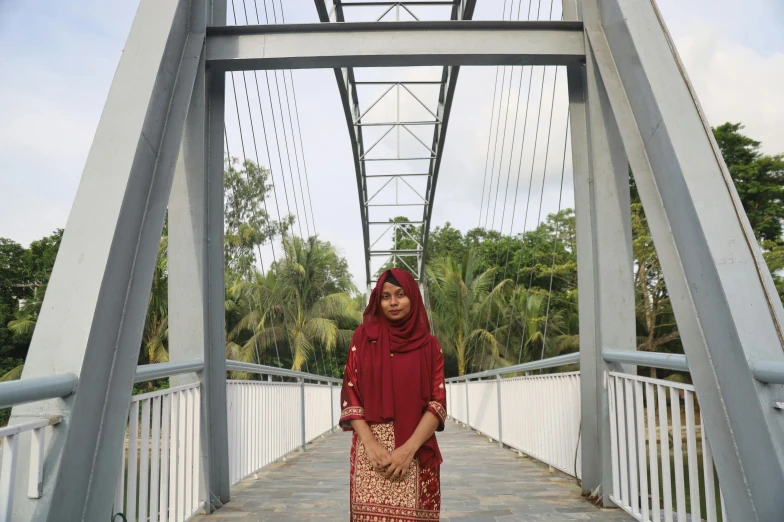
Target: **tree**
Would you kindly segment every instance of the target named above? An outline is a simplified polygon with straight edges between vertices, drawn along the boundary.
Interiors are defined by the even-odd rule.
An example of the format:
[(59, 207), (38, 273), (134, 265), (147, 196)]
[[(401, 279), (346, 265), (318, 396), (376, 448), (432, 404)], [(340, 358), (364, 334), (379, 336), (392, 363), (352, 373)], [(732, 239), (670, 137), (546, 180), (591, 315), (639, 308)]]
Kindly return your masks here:
[(1, 380), (18, 379), (21, 375), (23, 365), (45, 294), (46, 288), (63, 234), (63, 229), (58, 229), (53, 234), (31, 243), (30, 247), (26, 249), (14, 242), (0, 237), (0, 370)]
[[(393, 250), (416, 250), (420, 249), (420, 239), (423, 227), (409, 224), (409, 218), (403, 216), (399, 216), (389, 220), (390, 225), (394, 224), (393, 229)], [(391, 268), (399, 268), (407, 270), (417, 277), (418, 263), (416, 255), (395, 255), (386, 262), (379, 271), (379, 274)]]
[[(634, 201), (631, 210), (632, 221), (633, 249), (636, 270), (634, 279), (637, 326), (637, 350), (657, 352), (659, 348), (680, 338), (661, 266), (641, 204)], [(656, 378), (656, 369), (651, 367), (651, 376)]]
[(773, 277), (776, 288), (783, 303), (784, 301), (784, 241), (775, 242), (773, 241), (766, 241), (761, 245), (764, 251), (763, 256)]
[[(13, 355), (17, 350), (12, 332), (8, 328), (9, 321), (13, 320), (15, 314), (19, 307), (19, 299), (23, 297), (23, 289), (18, 286), (25, 279), (24, 275), (25, 271), (24, 263), (25, 249), (17, 243), (5, 238), (0, 238), (0, 358), (4, 359), (8, 358), (15, 359)], [(3, 374), (17, 365), (12, 361), (1, 360), (2, 368), (1, 370)]]
[(168, 351), (168, 232), (167, 225), (164, 229), (164, 234), (161, 238), (156, 263), (145, 322), (142, 341), (142, 352), (144, 356), (143, 363), (150, 364), (168, 362), (169, 358)]
[(430, 233), (428, 243), (427, 260), (449, 257), (456, 259), (462, 259), (467, 252), (468, 247), (462, 233), (453, 227), (449, 221), (442, 227), (435, 227)]
[(321, 350), (321, 362), (327, 361), (324, 352), (331, 354), (338, 345), (347, 346), (355, 328), (361, 321), (361, 312), (351, 295), (357, 292), (351, 280), (346, 260), (340, 256), (334, 246), (315, 237), (304, 240), (286, 235), (283, 240), (284, 257), (272, 265), (266, 276), (257, 276), (256, 283), (241, 285), (231, 294), (248, 303), (248, 313), (239, 320), (228, 336), (227, 355), (238, 360), (260, 359), (277, 346), (278, 351), (284, 346), (288, 349), (292, 369), (299, 370), (315, 355), (316, 350)]
[[(489, 328), (495, 324), (491, 319), (502, 305), (503, 295), (511, 289), (511, 280), (506, 280), (493, 287), (494, 274), (492, 270), (476, 273), (474, 266), (474, 256), (469, 252), (459, 260), (449, 257), (433, 260), (428, 266), (428, 290), (431, 302), (433, 325), (437, 336), (447, 354), (456, 356), (459, 375), (464, 375), (467, 367), (471, 362), (476, 366), (482, 366), (484, 359), (484, 353), (489, 352), (488, 362), (500, 358), (499, 350), (500, 344), (497, 338), (498, 328)], [(468, 348), (473, 348), (473, 359), (480, 359), (473, 362)]]
[(250, 160), (245, 160), (241, 166), (235, 157), (225, 163), (225, 201), (224, 206), (225, 230), (224, 235), (225, 263), (231, 272), (245, 276), (249, 276), (256, 261), (257, 251), (260, 259), (260, 246), (271, 240), (280, 233), (284, 233), (293, 223), (293, 216), (289, 216), (279, 223), (272, 220), (268, 214), (265, 205), (265, 198), (271, 187), (267, 182), (269, 171)]
[(729, 122), (713, 129), (714, 136), (729, 170), (742, 204), (756, 236), (759, 241), (780, 241), (782, 237), (782, 220), (784, 220), (784, 155), (767, 156), (759, 151), (760, 143), (740, 133), (743, 124)]

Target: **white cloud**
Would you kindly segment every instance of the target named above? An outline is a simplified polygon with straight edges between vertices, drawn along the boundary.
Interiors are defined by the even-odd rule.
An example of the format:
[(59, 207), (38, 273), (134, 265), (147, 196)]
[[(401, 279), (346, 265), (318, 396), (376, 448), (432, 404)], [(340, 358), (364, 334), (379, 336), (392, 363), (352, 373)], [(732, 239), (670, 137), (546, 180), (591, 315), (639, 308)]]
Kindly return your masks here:
[(697, 26), (690, 33), (676, 38), (676, 44), (710, 125), (717, 126), (727, 121), (744, 123), (746, 135), (762, 142), (762, 151), (771, 154), (784, 153), (784, 134), (781, 129), (784, 118), (784, 52), (777, 52), (764, 57), (747, 46), (723, 39), (720, 31), (716, 28), (705, 26)]

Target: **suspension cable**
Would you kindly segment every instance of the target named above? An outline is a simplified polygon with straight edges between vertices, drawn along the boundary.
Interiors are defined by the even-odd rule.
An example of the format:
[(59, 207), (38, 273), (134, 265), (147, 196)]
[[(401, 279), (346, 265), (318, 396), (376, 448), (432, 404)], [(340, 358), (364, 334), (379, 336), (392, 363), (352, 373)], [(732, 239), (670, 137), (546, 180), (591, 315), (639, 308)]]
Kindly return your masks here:
[[(510, 159), (508, 167), (503, 209), (502, 210), (502, 218), (499, 230), (503, 235), (503, 229), (507, 204), (513, 156), (513, 148), (510, 152)], [(523, 128), (523, 133), (520, 151), (521, 158), (524, 150), (527, 125), (528, 105), (530, 98), (532, 84), (533, 70), (533, 66), (530, 71), (526, 103), (526, 109)], [(517, 188), (516, 186), (510, 229), (510, 240), (507, 245), (506, 260), (504, 264), (504, 271), (501, 281), (505, 281), (507, 273), (509, 256), (511, 248), (511, 242), (517, 198)], [(514, 143), (516, 133), (523, 79), (524, 65), (521, 69), (520, 79), (518, 85), (518, 97), (513, 128), (512, 142)], [(501, 311), (499, 307), (496, 317), (495, 330), (497, 333), (500, 322)], [(541, 0), (540, 0), (537, 11), (537, 20), (539, 19), (541, 7)], [(531, 6), (532, 2), (529, 0), (529, 8), (527, 18), (530, 19)], [(498, 251), (496, 254), (495, 264), (498, 265)], [(494, 366), (495, 360), (492, 359), (491, 370)], [(521, 2), (518, 6), (518, 21), (519, 15)], [(519, 170), (518, 172), (518, 183), (519, 181)], [(495, 286), (495, 274), (494, 281), (493, 286)]]
[[(236, 90), (236, 81), (233, 71), (230, 76), (232, 81), (232, 91), (233, 91), (242, 151), (243, 157), (243, 167), (245, 167), (245, 175), (247, 183), (250, 185), (249, 177), (245, 163), (247, 159), (244, 141), (244, 136), (242, 130), (242, 124), (240, 114), (238, 98)], [(271, 323), (273, 328), (273, 338), (279, 367), (281, 367), (278, 345), (275, 330), (274, 323)], [(253, 332), (254, 342), (256, 353), (258, 350), (257, 329), (259, 325), (254, 325)], [(255, 141), (255, 132), (252, 126), (252, 116), (250, 113), (250, 106), (248, 100), (249, 116), (251, 119), (251, 125), (254, 143), (254, 147), (256, 146)], [(229, 150), (228, 139), (228, 135), (224, 127), (224, 131), (226, 142), (227, 154)], [(251, 315), (253, 316), (253, 309), (252, 300), (248, 299)], [(229, 156), (229, 164), (231, 168), (231, 156)], [(260, 167), (257, 155), (257, 165)], [(257, 363), (260, 363), (257, 353)], [(234, 16), (236, 24), (236, 13)], [(232, 9), (234, 7), (232, 0)], [(266, 201), (265, 203), (265, 212), (266, 210)], [(261, 257), (259, 250), (259, 256), (261, 260)], [(271, 321), (273, 321), (272, 317), (270, 316)]]
[[(512, 145), (510, 152), (510, 157), (507, 175), (507, 183), (505, 189), (504, 204), (502, 212), (502, 222), (499, 230), (503, 235), (503, 224), (505, 217), (510, 175), (514, 150), (514, 142), (516, 135), (516, 131), (519, 112), (519, 106), (521, 98), (521, 89), (524, 73), (525, 66), (521, 67), (520, 79), (518, 83), (518, 94), (515, 112), (515, 117), (513, 126)], [(526, 102), (522, 141), (520, 149), (520, 155), (521, 161), (524, 151), (525, 141), (528, 119), (528, 111), (532, 84), (533, 66), (530, 71)], [(489, 310), (486, 320), (485, 330), (489, 329), (488, 328), (492, 311), (492, 305)], [(539, 19), (541, 11), (541, 0), (538, 1), (536, 20)], [(531, 18), (532, 1), (529, 0), (527, 19)], [(520, 19), (522, 0), (518, 4), (517, 19)], [(500, 184), (502, 165), (502, 160), (499, 164), (499, 188)], [(496, 275), (494, 272), (491, 290), (495, 288)], [(482, 356), (480, 362), (480, 368), (482, 368), (485, 354), (483, 349)], [(499, 253), (496, 252), (494, 264), (497, 265)], [(516, 209), (517, 191), (517, 186), (515, 192), (515, 204), (514, 209)], [(507, 262), (511, 243), (509, 241), (507, 252)], [(496, 332), (498, 327), (498, 321), (499, 309), (496, 320)], [(504, 275), (502, 281), (506, 279), (506, 264), (504, 270)], [(512, 222), (513, 227), (514, 215), (514, 211), (513, 209)], [(510, 226), (510, 237), (513, 229)], [(519, 168), (518, 170), (518, 186), (519, 184)], [(494, 226), (495, 210), (494, 211), (493, 227)], [(551, 11), (552, 9), (552, 0), (551, 1)]]
[[(558, 67), (556, 66), (553, 85), (553, 97), (551, 105), (551, 110), (549, 122), (544, 166), (543, 170), (542, 185), (536, 228), (538, 228), (541, 220), (541, 216), (543, 200), (544, 188), (546, 179), (547, 165), (547, 161), (549, 154), (553, 112), (558, 72)], [(533, 274), (537, 250), (537, 245), (535, 244), (533, 249), (531, 270), (528, 287), (526, 291), (526, 300), (530, 295), (530, 291), (533, 280)], [(527, 325), (527, 318), (529, 307), (526, 302), (523, 320), (523, 334), (521, 340), (520, 353), (522, 353)]]
[[(308, 205), (310, 209), (311, 216), (310, 221), (313, 228), (313, 234), (317, 235), (315, 217), (313, 211), (311, 192), (305, 157), (304, 146), (302, 136), (293, 72), (289, 69), (289, 73), (297, 125), (297, 134), (299, 138), (300, 148), (300, 152), (302, 156), (302, 164), (305, 175), (308, 199)], [(302, 180), (297, 153), (297, 147), (295, 139), (295, 128), (291, 116), (291, 104), (289, 100), (288, 89), (286, 83), (285, 70), (282, 72), (284, 84), (284, 90), (287, 103), (287, 109), (292, 136), (292, 140), (297, 168), (303, 205), (305, 207), (305, 198), (302, 188)], [(283, 8), (282, 0), (279, 0), (279, 3), (282, 23), (285, 23), (285, 16)], [(322, 351), (322, 362), (326, 371), (326, 361)], [(335, 361), (335, 367), (337, 367), (337, 361), (336, 356), (333, 352), (333, 357)], [(273, 16), (275, 15), (274, 6), (274, 0), (272, 0), (273, 10)], [(318, 342), (320, 352), (323, 346)], [(307, 219), (307, 208), (305, 208), (306, 221)], [(308, 226), (308, 233), (310, 236), (310, 226)], [(314, 350), (314, 358), (316, 354)]]
[[(253, 115), (250, 103), (250, 97), (247, 84), (247, 78), (244, 71), (242, 73), (251, 131), (257, 165), (261, 168), (261, 164), (257, 144), (255, 132), (255, 127), (253, 123)], [(257, 92), (264, 134), (265, 143), (267, 150), (268, 158), (272, 158), (269, 154), (269, 148), (264, 120), (263, 108), (260, 93), (258, 86), (258, 78), (255, 70), (254, 75), (256, 82)], [(235, 106), (237, 110), (238, 122), (242, 144), (243, 154), (245, 156), (244, 139), (242, 136), (242, 125), (239, 111), (238, 100), (236, 90), (236, 80), (232, 72), (232, 85), (235, 98)], [(276, 329), (273, 315), (269, 315), (273, 332), (273, 339), (275, 344), (278, 363), (278, 367), (282, 367), (279, 352)], [(271, 165), (270, 166), (270, 177), (279, 217), (280, 219), (280, 213)], [(262, 274), (264, 276), (264, 266), (260, 246), (257, 245)], [(273, 255), (273, 260), (277, 263), (275, 252), (274, 241), (270, 237), (270, 243)], [(234, 1), (232, 0), (232, 8), (235, 24), (237, 23), (236, 11)], [(288, 332), (288, 322), (284, 311), (283, 316), (285, 330)], [(265, 194), (263, 201), (265, 212), (269, 215)], [(244, 0), (243, 1), (243, 8), (247, 22), (247, 9)], [(317, 357), (316, 359), (317, 371), (319, 371)], [(306, 362), (306, 370), (309, 372), (307, 361)], [(266, 276), (264, 279), (264, 285), (266, 288)]]
[(540, 359), (544, 359), (544, 352), (549, 320), (549, 315), (553, 283), (556, 252), (560, 229), (560, 214), (562, 201), (565, 166), (567, 150), (567, 145), (569, 140), (570, 108), (567, 112), (567, 119), (564, 142), (564, 146), (561, 177), (559, 195), (558, 210), (556, 214), (556, 223), (555, 236), (553, 240), (553, 245), (548, 296), (546, 310), (545, 325), (543, 335), (543, 340), (542, 353)]
[[(289, 146), (282, 101), (278, 70), (273, 70), (273, 74), (276, 87), (276, 94), (284, 138), (284, 144), (286, 152), (288, 168), (292, 186), (292, 194), (295, 204), (296, 214), (298, 217), (298, 227), (300, 231), (300, 238), (303, 238), (300, 216), (299, 204), (297, 198), (296, 189)], [(273, 15), (273, 22), (277, 25), (277, 13), (274, 0), (271, 0), (272, 11)], [(265, 19), (268, 24), (269, 19), (266, 0), (264, 0)], [(306, 215), (306, 227), (309, 233), (309, 225)], [(273, 112), (273, 121), (274, 119), (274, 110)]]
[[(490, 155), (490, 144), (492, 140), (493, 132), (493, 123), (495, 115), (495, 102), (498, 90), (498, 75), (500, 66), (496, 66), (496, 71), (494, 83), (494, 91), (491, 114), (490, 126), (488, 130), (488, 140), (486, 154), (485, 168), (482, 195), (480, 201), (479, 221), (477, 227), (481, 227), (482, 217), (482, 210), (484, 206), (484, 197), (487, 178), (488, 166), (488, 162)], [(506, 4), (507, 0), (505, 0), (502, 9), (502, 19), (505, 19)], [(501, 106), (502, 102), (499, 98), (498, 113), (498, 118), (500, 119)], [(492, 187), (492, 173), (491, 175), (491, 189)], [(503, 87), (502, 89), (502, 98), (503, 96)], [(496, 134), (496, 143), (497, 141), (497, 132)], [(489, 204), (489, 197), (488, 199), (488, 206)]]
[[(482, 195), (480, 199), (480, 205), (479, 218), (477, 228), (482, 227), (482, 211), (484, 207), (485, 194), (486, 190), (488, 195), (485, 222), (484, 228), (486, 229), (487, 216), (489, 215), (489, 208), (490, 194), (492, 193), (493, 173), (498, 140), (498, 129), (501, 117), (501, 107), (503, 104), (503, 93), (505, 82), (506, 66), (504, 66), (504, 71), (501, 82), (501, 96), (498, 100), (498, 119), (496, 123), (495, 142), (493, 146), (493, 159), (490, 163), (490, 145), (493, 140), (493, 122), (495, 118), (496, 110), (495, 99), (496, 101), (498, 90), (498, 74), (500, 66), (496, 66), (496, 71), (494, 83), (494, 88), (493, 101), (491, 105), (491, 117), (488, 132), (488, 137)], [(469, 353), (473, 347), (474, 354), (476, 350), (476, 340), (466, 350), (465, 365), (472, 359)], [(506, 11), (507, 1), (505, 0), (501, 11), (502, 19), (506, 20)], [(473, 331), (476, 325), (477, 316), (474, 316), (471, 322), (471, 330)], [(490, 164), (490, 188), (487, 187), (488, 164)], [(511, 17), (511, 11), (514, 1), (510, 6), (510, 19)], [(507, 101), (507, 117), (508, 115), (508, 99)]]
[(290, 79), (292, 87), (292, 93), (294, 104), (297, 127), (300, 144), (300, 150), (302, 157), (303, 171), (304, 169), (308, 197), (308, 201), (310, 209), (313, 228), (313, 233), (317, 234), (315, 217), (314, 217), (308, 173), (306, 161), (305, 151), (302, 138), (302, 134), (295, 87), (293, 76), (293, 72), (289, 70)]
[[(488, 192), (488, 200), (484, 227), (486, 230), (490, 212), (490, 200), (492, 192), (495, 164), (495, 158), (497, 153), (498, 147), (499, 130), (501, 118), (501, 106), (503, 105), (504, 91), (505, 91), (507, 66), (503, 66), (501, 85), (501, 96), (499, 102), (499, 111), (496, 123), (495, 142), (493, 148), (492, 158), (490, 162), (490, 184)], [(506, 114), (508, 120), (510, 92), (507, 98), (507, 107)], [(505, 0), (502, 15), (502, 19), (506, 18), (505, 10), (506, 6), (506, 0)], [(502, 145), (505, 140), (506, 121), (504, 129), (504, 136), (502, 140)], [(511, 8), (513, 4), (513, 0), (510, 6), (510, 19), (511, 17)], [(496, 190), (496, 203), (497, 201), (497, 188)], [(495, 208), (493, 214), (495, 217)], [(510, 81), (511, 83), (511, 74)]]
[[(302, 186), (302, 176), (300, 170), (297, 143), (295, 139), (295, 128), (292, 120), (291, 111), (291, 103), (289, 97), (288, 87), (286, 81), (285, 69), (282, 72), (288, 117), (289, 117), (289, 124), (291, 131), (295, 159), (299, 181), (302, 201), (307, 222), (307, 208), (305, 208), (305, 198)], [(313, 215), (312, 202), (310, 198), (310, 190), (305, 163), (304, 152), (304, 147), (302, 144), (301, 127), (299, 127), (299, 116), (297, 106), (293, 75), (291, 69), (288, 70), (291, 82), (292, 96), (294, 104), (299, 132), (299, 139), (303, 162), (303, 166), (306, 176), (306, 182), (308, 190), (308, 201), (310, 205), (311, 215), (310, 221), (313, 225), (314, 235), (315, 233), (315, 219)], [(286, 24), (282, 1), (283, 0), (279, 0), (281, 19), (282, 23)], [(273, 4), (273, 15), (274, 13), (274, 0), (272, 0)], [(309, 236), (310, 234), (310, 227), (308, 226)]]

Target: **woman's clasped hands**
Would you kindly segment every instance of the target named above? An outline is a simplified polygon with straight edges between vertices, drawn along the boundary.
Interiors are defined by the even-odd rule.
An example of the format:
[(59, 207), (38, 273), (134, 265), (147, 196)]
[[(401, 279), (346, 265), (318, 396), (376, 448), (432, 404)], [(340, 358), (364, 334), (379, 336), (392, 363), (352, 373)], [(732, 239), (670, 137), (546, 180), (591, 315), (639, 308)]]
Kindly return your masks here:
[(391, 481), (398, 481), (404, 478), (413, 459), (415, 453), (407, 444), (399, 447), (390, 453), (386, 448), (376, 441), (365, 445), (367, 457), (369, 461), (375, 470), (384, 475), (385, 478)]

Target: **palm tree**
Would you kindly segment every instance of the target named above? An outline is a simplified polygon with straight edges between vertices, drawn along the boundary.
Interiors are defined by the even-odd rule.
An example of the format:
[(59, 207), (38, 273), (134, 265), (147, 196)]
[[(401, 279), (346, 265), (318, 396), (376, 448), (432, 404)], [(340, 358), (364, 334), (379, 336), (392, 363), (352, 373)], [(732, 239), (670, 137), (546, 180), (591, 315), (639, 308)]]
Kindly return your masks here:
[(351, 280), (346, 261), (340, 257), (334, 246), (313, 236), (306, 240), (286, 235), (283, 239), (284, 258), (272, 265), (266, 276), (260, 275), (251, 283), (238, 285), (238, 292), (248, 303), (247, 314), (228, 332), (227, 355), (238, 360), (246, 360), (262, 356), (277, 345), (286, 344), (291, 356), (292, 369), (299, 370), (314, 356), (317, 348), (324, 348), (328, 354), (338, 345), (347, 345), (356, 327), (362, 321), (357, 299), (350, 296), (357, 291)]
[[(277, 281), (273, 272), (266, 276), (257, 271), (248, 279), (239, 278), (231, 280), (231, 274), (226, 274), (226, 354), (228, 359), (259, 364), (276, 365), (281, 366), (279, 343), (286, 347), (285, 337), (286, 333), (280, 316), (276, 322), (274, 315), (274, 303), (278, 297), (277, 290)], [(246, 380), (251, 375), (244, 372), (234, 372), (233, 377)]]
[(143, 350), (146, 356), (146, 363), (151, 364), (169, 361), (168, 350), (168, 236), (165, 229), (164, 234), (161, 238), (154, 272), (143, 335)]
[[(144, 361), (150, 364), (168, 361), (168, 259), (168, 244), (167, 227), (165, 227), (160, 241), (143, 333), (141, 350), (144, 355)], [(24, 303), (15, 319), (9, 322), (8, 327), (14, 334), (22, 336), (31, 336), (35, 328), (46, 290), (46, 284), (34, 286), (32, 297)], [(19, 379), (25, 365), (19, 365), (0, 377), (0, 382), (5, 381)], [(154, 384), (151, 380), (148, 385), (151, 390)]]
[[(474, 273), (474, 254), (470, 252), (459, 261), (448, 257), (432, 261), (428, 267), (428, 288), (432, 309), (432, 316), (435, 332), (445, 350), (456, 355), (459, 375), (464, 375), (468, 364), (472, 362), (468, 352), (470, 347), (474, 347), (474, 358), (478, 357), (477, 348), (481, 349), (481, 353), (488, 351), (492, 357), (499, 357), (499, 343), (497, 339), (498, 328), (492, 319), (498, 315), (504, 296), (511, 288), (512, 280), (504, 280), (493, 288), (494, 271), (491, 269), (479, 274)], [(484, 365), (482, 356), (478, 366)], [(488, 358), (488, 363), (493, 359)]]
[(561, 311), (548, 310), (547, 303), (547, 295), (519, 286), (514, 292), (510, 301), (512, 309), (508, 341), (514, 338), (519, 345), (517, 357), (518, 362), (528, 362), (541, 359), (547, 356), (554, 356), (560, 354), (560, 345), (555, 342), (556, 336), (564, 330), (565, 324)]
[(31, 336), (35, 328), (38, 316), (40, 312), (46, 290), (46, 284), (33, 286), (33, 294), (31, 298), (26, 300), (17, 313), (16, 318), (8, 323), (8, 327), (10, 331), (17, 335), (27, 337)]

